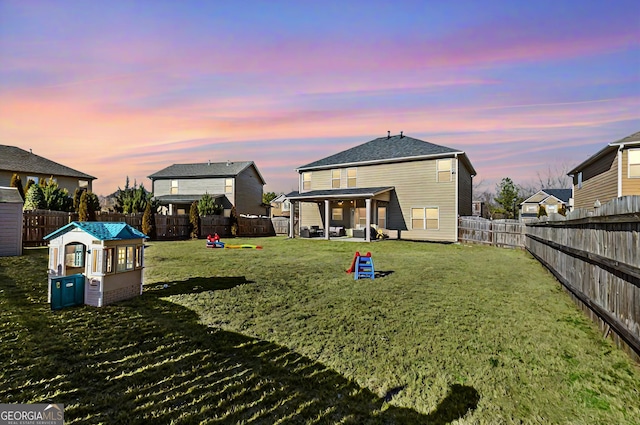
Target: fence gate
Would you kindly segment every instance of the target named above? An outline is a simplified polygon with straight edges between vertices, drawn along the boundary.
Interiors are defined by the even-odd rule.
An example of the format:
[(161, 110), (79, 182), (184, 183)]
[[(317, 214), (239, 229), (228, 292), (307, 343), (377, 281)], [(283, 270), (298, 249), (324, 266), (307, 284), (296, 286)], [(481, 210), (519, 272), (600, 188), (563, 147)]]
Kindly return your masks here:
[(53, 278), (51, 280), (51, 310), (57, 310), (68, 307), (76, 306), (84, 304), (84, 276), (81, 274), (75, 274), (75, 275)]

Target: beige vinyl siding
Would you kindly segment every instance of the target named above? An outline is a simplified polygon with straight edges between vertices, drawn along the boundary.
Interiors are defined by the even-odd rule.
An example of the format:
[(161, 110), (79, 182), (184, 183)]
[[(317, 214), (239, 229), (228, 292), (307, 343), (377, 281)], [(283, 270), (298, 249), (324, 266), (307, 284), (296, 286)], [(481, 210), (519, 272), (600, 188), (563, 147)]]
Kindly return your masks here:
[(464, 164), (464, 163), (458, 160), (457, 163), (458, 187), (458, 214), (461, 216), (472, 216), (472, 203), (473, 199), (472, 188), (472, 179), (471, 174)]
[[(317, 203), (307, 202), (299, 202), (299, 207), (300, 221), (299, 219), (300, 226), (304, 226), (308, 227), (314, 225), (324, 228), (324, 225), (320, 211), (320, 208), (324, 208), (324, 204), (320, 205), (320, 207)], [(343, 214), (348, 214), (348, 211), (344, 211)]]
[(578, 175), (574, 176), (573, 186), (574, 202), (574, 208), (593, 208), (595, 200), (599, 200), (603, 204), (617, 197), (618, 175), (618, 170), (617, 151), (613, 151), (596, 162), (586, 167), (582, 170), (582, 188), (578, 188)]
[(252, 165), (244, 170), (236, 176), (234, 187), (235, 193), (235, 203), (237, 214), (247, 214), (262, 215), (266, 214), (265, 207), (261, 206), (262, 200), (263, 188), (260, 177)]
[[(88, 180), (80, 179), (76, 177), (53, 175), (54, 180), (56, 180), (58, 185), (61, 189), (66, 189), (72, 197), (75, 191), (79, 186), (80, 180), (88, 182), (87, 190), (92, 191), (92, 181)], [(26, 187), (28, 175), (38, 177), (40, 181), (47, 180), (52, 176), (51, 174), (47, 175), (34, 173), (17, 173), (20, 177), (22, 182), (23, 188)], [(10, 171), (0, 170), (0, 186), (9, 187), (11, 179), (14, 173)]]
[[(622, 151), (622, 196), (636, 195), (640, 195), (640, 178), (629, 178), (629, 149)], [(632, 148), (639, 151), (640, 151), (640, 148)]]
[[(436, 160), (422, 160), (397, 163), (392, 163), (358, 167), (358, 187), (374, 187), (395, 186), (395, 193), (387, 210), (388, 218), (387, 228), (392, 229), (401, 229), (401, 237), (405, 239), (413, 239), (443, 241), (457, 241), (456, 228), (457, 213), (455, 209), (455, 180), (448, 182), (436, 182)], [(439, 230), (412, 230), (411, 225), (411, 208), (427, 208), (436, 206), (439, 210)]]

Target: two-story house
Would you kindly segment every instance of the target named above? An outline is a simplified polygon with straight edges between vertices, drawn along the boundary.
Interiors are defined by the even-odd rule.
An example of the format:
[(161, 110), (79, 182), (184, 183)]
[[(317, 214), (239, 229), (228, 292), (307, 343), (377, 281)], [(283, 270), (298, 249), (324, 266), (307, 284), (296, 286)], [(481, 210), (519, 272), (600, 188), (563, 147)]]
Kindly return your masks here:
[[(300, 167), (296, 170), (299, 175), (299, 190), (286, 195), (292, 203), (292, 212), (298, 204), (299, 227), (316, 226), (324, 230), (324, 237), (329, 239), (332, 226), (346, 229), (346, 234), (355, 237), (362, 237), (368, 241), (371, 237), (371, 228), (393, 231), (399, 238), (451, 242), (457, 241), (458, 215), (472, 215), (472, 177), (477, 174), (465, 152), (401, 135), (397, 135), (378, 138)], [(291, 221), (290, 237), (294, 236), (293, 219)]]
[(24, 187), (28, 180), (32, 180), (36, 183), (46, 179), (53, 178), (61, 189), (66, 189), (72, 196), (77, 188), (81, 188), (92, 191), (92, 181), (97, 178), (84, 173), (22, 149), (14, 146), (0, 145), (0, 186), (9, 186), (12, 178), (13, 174), (18, 174)]
[(640, 195), (640, 131), (615, 142), (610, 143), (598, 152), (567, 173), (573, 178), (573, 190), (574, 208), (594, 208), (594, 205), (602, 204), (619, 197), (630, 195)]
[(520, 205), (520, 220), (524, 222), (530, 222), (537, 218), (541, 206), (543, 206), (547, 214), (554, 213), (559, 213), (563, 206), (567, 212), (571, 210), (571, 201), (572, 189), (542, 189), (523, 201)]
[(188, 214), (190, 206), (194, 201), (199, 201), (205, 192), (214, 198), (217, 204), (223, 206), (225, 216), (229, 216), (233, 205), (237, 214), (260, 215), (266, 215), (266, 208), (262, 203), (263, 187), (265, 182), (256, 165), (253, 161), (238, 162), (222, 162), (214, 163), (210, 161), (206, 163), (186, 164), (174, 164), (148, 176), (152, 183), (152, 190), (155, 199), (159, 200), (164, 213), (169, 215), (182, 214)]

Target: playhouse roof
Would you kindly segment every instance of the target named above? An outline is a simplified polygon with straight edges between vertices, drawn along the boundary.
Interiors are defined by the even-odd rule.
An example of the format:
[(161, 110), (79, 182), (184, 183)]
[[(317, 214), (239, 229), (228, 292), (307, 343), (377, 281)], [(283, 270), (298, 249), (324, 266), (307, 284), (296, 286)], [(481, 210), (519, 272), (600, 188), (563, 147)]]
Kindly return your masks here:
[(141, 232), (124, 222), (79, 222), (75, 221), (66, 225), (44, 237), (44, 240), (49, 240), (57, 237), (77, 228), (82, 230), (99, 240), (105, 241), (108, 240), (122, 240), (148, 238), (145, 234)]

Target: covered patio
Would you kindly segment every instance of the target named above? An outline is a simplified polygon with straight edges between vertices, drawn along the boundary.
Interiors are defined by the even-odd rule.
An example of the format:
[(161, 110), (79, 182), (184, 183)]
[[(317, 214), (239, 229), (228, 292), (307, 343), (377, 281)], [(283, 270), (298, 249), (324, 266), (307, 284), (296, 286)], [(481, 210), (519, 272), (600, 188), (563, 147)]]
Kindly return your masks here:
[[(356, 188), (317, 190), (302, 192), (293, 192), (285, 196), (291, 203), (292, 217), (297, 211), (298, 217), (298, 234), (303, 236), (305, 228), (309, 230), (308, 238), (313, 234), (328, 240), (332, 237), (343, 236), (371, 241), (372, 229), (386, 229), (388, 207), (394, 187), (374, 187), (372, 188)], [(294, 220), (290, 220), (289, 237), (294, 238), (296, 234)]]

